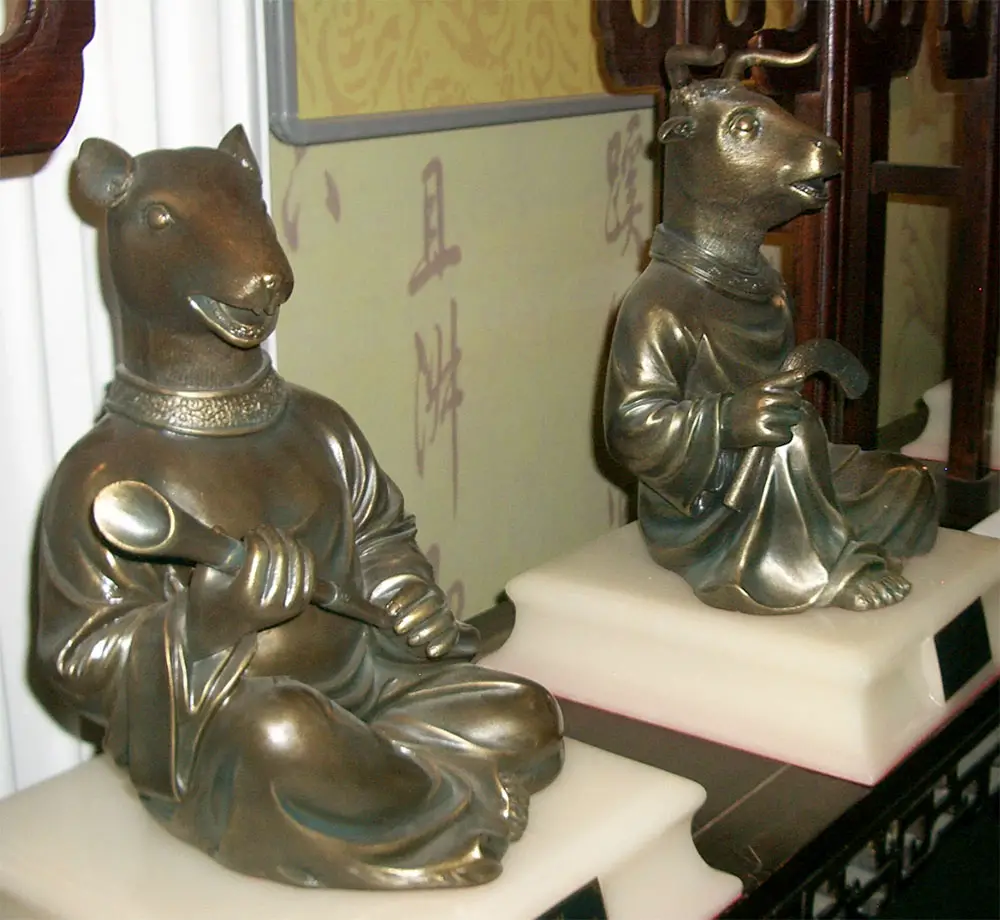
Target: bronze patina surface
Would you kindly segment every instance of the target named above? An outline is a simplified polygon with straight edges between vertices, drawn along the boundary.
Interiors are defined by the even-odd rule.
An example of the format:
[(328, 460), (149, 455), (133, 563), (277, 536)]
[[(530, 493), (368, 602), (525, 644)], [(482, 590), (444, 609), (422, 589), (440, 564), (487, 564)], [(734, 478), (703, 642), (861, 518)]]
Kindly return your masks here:
[(385, 889), (474, 885), (497, 877), (505, 850), (525, 829), (529, 796), (552, 781), (562, 764), (561, 715), (552, 697), (537, 684), (473, 665), (479, 634), (456, 621), (415, 540), (415, 523), (350, 416), (332, 401), (282, 381), (261, 349), (292, 289), (292, 274), (262, 200), (260, 172), (241, 128), (234, 128), (216, 149), (159, 150), (135, 156), (100, 138), (84, 142), (74, 168), (79, 190), (105, 213), (104, 240), (118, 300), (116, 316), (120, 365), (97, 424), (64, 458), (47, 493), (40, 530), (40, 664), (54, 687), (82, 714), (106, 728), (105, 748), (128, 773), (150, 812), (172, 833), (239, 872), (297, 885)]
[(803, 383), (812, 373), (827, 373), (855, 398), (867, 383), (863, 369), (832, 340), (815, 340), (795, 347), (790, 297), (782, 278), (760, 255), (765, 232), (826, 203), (826, 181), (840, 172), (842, 153), (833, 139), (816, 133), (740, 80), (751, 64), (790, 66), (805, 62), (812, 53), (740, 52), (729, 59), (720, 78), (693, 80), (688, 67), (721, 65), (725, 50), (680, 45), (667, 52), (665, 65), (672, 86), (670, 115), (657, 136), (665, 144), (664, 221), (654, 232), (650, 263), (624, 298), (613, 335), (605, 392), (604, 425), (610, 453), (639, 479), (638, 519), (649, 553), (660, 565), (681, 573), (706, 604), (757, 614), (795, 613), (817, 605), (867, 610), (896, 603), (908, 594), (911, 584), (901, 575), (901, 559), (929, 551), (936, 537), (937, 508), (932, 477), (919, 463), (901, 456), (830, 444), (818, 413), (799, 395)]

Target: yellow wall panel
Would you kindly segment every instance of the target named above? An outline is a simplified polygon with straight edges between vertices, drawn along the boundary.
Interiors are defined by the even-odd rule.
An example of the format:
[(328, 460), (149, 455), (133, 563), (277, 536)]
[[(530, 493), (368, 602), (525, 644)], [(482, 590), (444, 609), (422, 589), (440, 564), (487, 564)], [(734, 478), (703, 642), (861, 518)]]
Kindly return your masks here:
[(598, 49), (591, 32), (592, 0), (335, 0), (295, 0), (294, 12), (300, 117), (304, 119), (417, 111), (433, 108), (571, 97), (605, 92), (598, 67)]

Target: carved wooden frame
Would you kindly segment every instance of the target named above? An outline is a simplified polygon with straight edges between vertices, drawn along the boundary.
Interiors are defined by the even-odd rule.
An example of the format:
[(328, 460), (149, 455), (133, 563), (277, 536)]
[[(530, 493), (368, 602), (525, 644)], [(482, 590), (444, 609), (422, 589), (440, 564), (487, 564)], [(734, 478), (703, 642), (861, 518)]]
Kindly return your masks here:
[(81, 98), (83, 78), (83, 49), (93, 37), (95, 24), (94, 0), (26, 0), (21, 23), (6, 30), (0, 51), (0, 156), (48, 152), (61, 144), (75, 118)]

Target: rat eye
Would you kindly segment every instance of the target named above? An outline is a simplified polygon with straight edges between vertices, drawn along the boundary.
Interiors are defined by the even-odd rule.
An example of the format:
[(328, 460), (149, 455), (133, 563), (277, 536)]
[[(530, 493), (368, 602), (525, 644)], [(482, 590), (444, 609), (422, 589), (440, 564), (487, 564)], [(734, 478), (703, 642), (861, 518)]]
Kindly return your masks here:
[(161, 230), (169, 226), (173, 223), (173, 217), (170, 212), (164, 205), (158, 204), (153, 204), (146, 209), (145, 218), (147, 225), (152, 229), (157, 230)]
[(759, 119), (756, 114), (750, 111), (745, 111), (734, 115), (729, 126), (729, 132), (734, 136), (740, 139), (751, 139), (756, 137), (760, 133), (761, 124)]

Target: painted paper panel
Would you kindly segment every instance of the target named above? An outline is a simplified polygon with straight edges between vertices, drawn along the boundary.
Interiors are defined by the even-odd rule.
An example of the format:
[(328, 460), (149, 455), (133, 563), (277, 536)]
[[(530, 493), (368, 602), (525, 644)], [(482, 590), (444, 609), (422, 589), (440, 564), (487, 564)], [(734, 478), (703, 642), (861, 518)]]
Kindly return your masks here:
[(470, 615), (490, 605), (511, 576), (577, 546), (626, 520), (624, 494), (608, 483), (595, 458), (595, 418), (603, 382), (601, 364), (611, 312), (639, 270), (651, 230), (652, 164), (645, 153), (652, 135), (652, 114), (612, 114), (303, 148), (272, 145), (275, 220), (296, 274), (296, 291), (283, 313), (278, 340), (279, 363), (284, 376), (338, 400), (358, 420), (387, 471), (399, 483), (418, 521), (420, 544), (434, 562), (456, 609)]

